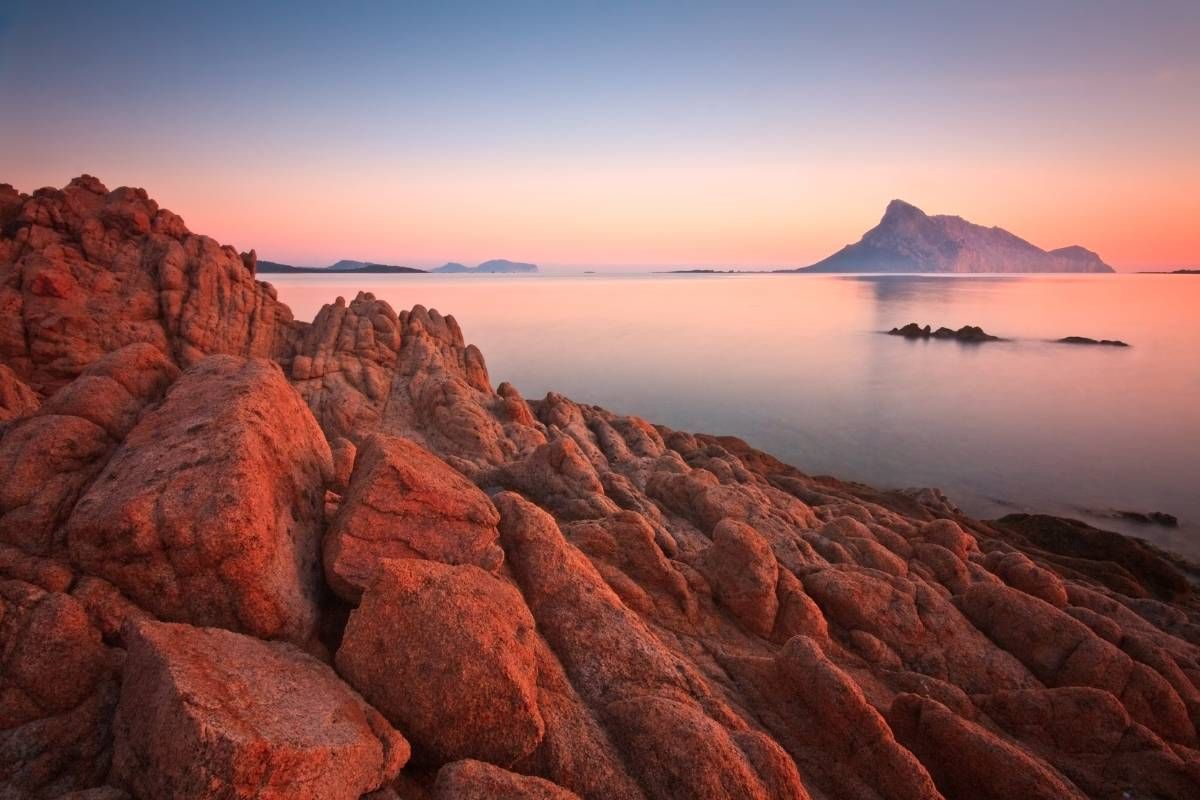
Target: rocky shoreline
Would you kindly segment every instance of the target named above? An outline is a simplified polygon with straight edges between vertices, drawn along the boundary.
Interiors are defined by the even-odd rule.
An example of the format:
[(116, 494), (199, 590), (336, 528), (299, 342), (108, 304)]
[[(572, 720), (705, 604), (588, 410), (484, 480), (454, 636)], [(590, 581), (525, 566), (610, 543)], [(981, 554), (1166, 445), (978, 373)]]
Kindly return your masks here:
[(299, 322), (255, 274), (255, 258), (196, 234), (139, 189), (109, 190), (89, 176), (27, 196), (0, 185), (0, 798), (163, 798), (815, 798), (1192, 798), (1200, 794), (1200, 617), (1195, 568), (1139, 540), (1053, 517), (1016, 515), (989, 522), (965, 517), (935, 490), (891, 492), (801, 472), (734, 438), (679, 432), (553, 394), (527, 401), (509, 384), (496, 385), (454, 318), (420, 306), (399, 313), (370, 293), (324, 305), (312, 323)]

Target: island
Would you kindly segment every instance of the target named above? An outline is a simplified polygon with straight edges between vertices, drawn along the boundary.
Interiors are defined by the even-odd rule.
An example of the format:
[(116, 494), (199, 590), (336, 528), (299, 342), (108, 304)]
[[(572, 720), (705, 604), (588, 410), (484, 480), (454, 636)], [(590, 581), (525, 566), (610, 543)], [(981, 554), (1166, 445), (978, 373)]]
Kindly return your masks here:
[(470, 267), (458, 262), (449, 262), (430, 271), (435, 273), (446, 274), (504, 274), (508, 273), (521, 274), (538, 273), (538, 266), (531, 263), (515, 262), (504, 259), (495, 259), (483, 262), (474, 267)]
[(319, 274), (390, 274), (425, 273), (426, 270), (412, 267), (346, 260), (339, 261), (327, 267), (300, 267), (259, 259), (257, 263), (257, 272), (272, 274), (310, 273)]
[(1072, 246), (1046, 251), (1001, 228), (976, 225), (957, 216), (928, 215), (920, 209), (901, 200), (892, 200), (879, 224), (866, 233), (859, 241), (808, 267), (777, 272), (863, 273), (1113, 273), (1113, 268), (1103, 262), (1097, 254), (1080, 246)]
[(1081, 345), (1093, 345), (1119, 347), (1129, 347), (1129, 344), (1121, 340), (1097, 339), (1080, 336), (1068, 336), (1054, 341), (1058, 343)]

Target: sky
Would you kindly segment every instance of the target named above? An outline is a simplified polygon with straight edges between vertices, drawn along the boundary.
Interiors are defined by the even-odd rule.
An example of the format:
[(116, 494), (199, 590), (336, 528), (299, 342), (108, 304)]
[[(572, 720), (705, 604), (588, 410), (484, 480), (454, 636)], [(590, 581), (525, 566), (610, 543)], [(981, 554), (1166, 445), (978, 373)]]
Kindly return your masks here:
[(27, 192), (90, 172), (110, 186), (139, 185), (198, 231), (273, 260), (318, 266), (343, 258), (423, 266), (502, 257), (550, 266), (625, 269), (647, 266), (771, 267), (807, 265), (856, 240), (879, 219), (890, 198), (1011, 230), (1045, 248), (1084, 244), (1122, 271), (1200, 265), (1200, 4), (1197, 0), (973, 3), (874, 4), (581, 2), (427, 3), (145, 3), (0, 0), (0, 180)]

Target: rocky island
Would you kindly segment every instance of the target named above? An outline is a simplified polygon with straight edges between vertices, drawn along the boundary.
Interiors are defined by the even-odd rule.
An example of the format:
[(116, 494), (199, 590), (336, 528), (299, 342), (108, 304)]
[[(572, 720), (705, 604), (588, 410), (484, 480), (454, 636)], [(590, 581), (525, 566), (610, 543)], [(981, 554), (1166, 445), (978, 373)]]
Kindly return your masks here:
[(1200, 617), (1195, 568), (1140, 541), (1054, 517), (1016, 515), (989, 522), (965, 517), (936, 490), (888, 491), (804, 473), (734, 438), (681, 432), (551, 393), (534, 401), (492, 378), (455, 318), (420, 306), (398, 312), (370, 293), (325, 304), (312, 322), (300, 322), (255, 273), (255, 257), (196, 233), (139, 189), (112, 190), (88, 176), (28, 195), (0, 185), (0, 797), (19, 799), (277, 798), (784, 799), (1194, 798), (1200, 794)]
[(1128, 343), (1120, 340), (1096, 339), (1080, 336), (1069, 336), (1056, 340), (1058, 343), (1084, 345), (1095, 345), (1119, 347), (1129, 347)]
[(879, 224), (859, 240), (816, 264), (796, 270), (780, 270), (786, 272), (863, 273), (1110, 273), (1115, 271), (1095, 253), (1077, 245), (1046, 251), (999, 227), (986, 227), (969, 222), (957, 216), (927, 214), (918, 208), (901, 200), (894, 200), (889, 203)]
[(986, 333), (981, 327), (968, 325), (963, 326), (956, 330), (944, 326), (934, 330), (929, 325), (921, 326), (914, 321), (903, 326), (891, 329), (888, 334), (911, 339), (951, 339), (963, 342), (973, 343), (991, 341), (1001, 341), (1000, 337)]

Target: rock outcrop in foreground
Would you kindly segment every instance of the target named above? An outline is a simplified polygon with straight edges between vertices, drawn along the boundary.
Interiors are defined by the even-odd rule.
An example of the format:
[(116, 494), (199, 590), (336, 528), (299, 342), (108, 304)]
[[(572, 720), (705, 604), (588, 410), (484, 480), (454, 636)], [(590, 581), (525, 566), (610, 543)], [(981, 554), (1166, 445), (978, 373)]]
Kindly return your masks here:
[(1021, 798), (1192, 798), (1200, 796), (1200, 614), (1192, 568), (1137, 540), (1051, 517), (1020, 515), (989, 523), (964, 517), (936, 491), (892, 492), (806, 475), (735, 439), (683, 433), (552, 395), (529, 402), (507, 383), (493, 388), (482, 357), (451, 318), (418, 306), (398, 314), (370, 294), (325, 306), (312, 324), (299, 322), (254, 275), (255, 260), (191, 232), (138, 189), (109, 190), (87, 177), (27, 197), (0, 187), (0, 798), (11, 800), (62, 798), (623, 798), (845, 798), (849, 800)]

